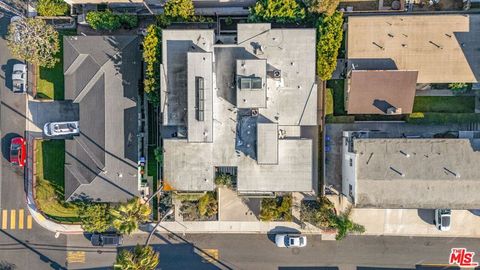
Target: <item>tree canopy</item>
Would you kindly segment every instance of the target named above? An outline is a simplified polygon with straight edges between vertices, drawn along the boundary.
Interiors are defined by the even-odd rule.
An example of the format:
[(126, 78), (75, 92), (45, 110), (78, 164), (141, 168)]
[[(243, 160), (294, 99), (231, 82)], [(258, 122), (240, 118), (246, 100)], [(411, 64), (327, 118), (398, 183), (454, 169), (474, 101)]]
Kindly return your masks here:
[(336, 241), (337, 240), (341, 240), (346, 237), (349, 233), (354, 232), (361, 233), (365, 232), (365, 228), (361, 225), (353, 222), (350, 218), (351, 211), (351, 207), (346, 210), (346, 211), (341, 213), (338, 215), (332, 217), (332, 219), (333, 227), (337, 229)]
[(106, 10), (108, 11), (91, 11), (87, 13), (86, 20), (89, 25), (95, 30), (109, 30), (111, 31), (117, 29), (121, 26), (120, 18), (116, 15), (111, 12), (112, 11)]
[(164, 10), (164, 15), (171, 18), (175, 20), (179, 20), (188, 21), (194, 16), (195, 11), (194, 6), (192, 0), (168, 0), (165, 5)]
[(299, 5), (295, 0), (260, 0), (256, 2), (255, 6), (250, 8), (250, 12), (249, 19), (252, 22), (297, 22), (303, 20), (306, 16), (304, 8)]
[(124, 249), (120, 251), (117, 257), (116, 264), (114, 265), (115, 269), (130, 270), (151, 270), (156, 269), (159, 262), (159, 254), (153, 250), (153, 248), (149, 246), (142, 246), (138, 245), (131, 251)]
[(339, 4), (340, 0), (306, 0), (306, 4), (310, 13), (323, 13), (327, 16), (331, 16), (336, 10)]
[(342, 13), (336, 12), (331, 16), (324, 16), (319, 19), (317, 53), (317, 73), (320, 78), (325, 81), (330, 79), (336, 67), (339, 47), (340, 48), (343, 36), (343, 20)]
[(111, 227), (111, 223), (112, 221), (111, 216), (109, 212), (109, 208), (107, 204), (90, 204), (84, 208), (81, 214), (82, 227), (85, 231), (90, 232), (103, 232), (107, 230)]
[(113, 220), (113, 226), (119, 233), (124, 234), (130, 234), (138, 228), (139, 223), (142, 223), (148, 221), (150, 217), (151, 210), (148, 204), (143, 204), (140, 198), (136, 197), (122, 204), (121, 204), (115, 208), (110, 210)]
[(37, 10), (40, 16), (57, 16), (64, 15), (67, 13), (68, 9), (68, 4), (62, 0), (39, 0), (37, 6)]
[(54, 56), (60, 51), (59, 39), (59, 35), (52, 25), (46, 25), (45, 21), (39, 18), (28, 18), (24, 19), (18, 20), (10, 24), (7, 37), (7, 44), (13, 56), (43, 67), (52, 68), (59, 60)]

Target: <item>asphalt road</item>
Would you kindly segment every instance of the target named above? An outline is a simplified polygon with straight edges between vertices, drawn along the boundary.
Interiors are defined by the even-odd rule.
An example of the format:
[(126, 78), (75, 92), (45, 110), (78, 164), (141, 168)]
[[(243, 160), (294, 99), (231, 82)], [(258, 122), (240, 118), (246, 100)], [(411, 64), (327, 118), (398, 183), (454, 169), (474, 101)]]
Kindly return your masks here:
[(0, 182), (0, 269), (9, 269), (5, 266), (15, 265), (17, 269), (60, 269), (65, 266), (67, 251), (62, 247), (63, 251), (53, 250), (47, 246), (66, 246), (67, 237), (63, 236), (56, 239), (53, 233), (45, 230), (33, 222), (26, 208), (26, 200), (24, 170), (11, 165), (8, 160), (10, 139), (15, 136), (25, 136), (26, 118), (25, 120), (26, 98), (21, 94), (14, 94), (11, 90), (11, 75), (13, 64), (21, 61), (13, 59), (6, 46), (5, 36), (11, 15), (6, 14), (0, 21), (0, 131), (2, 151), (1, 155)]
[[(438, 266), (443, 269), (448, 262), (451, 247), (465, 247), (471, 251), (480, 252), (480, 239), (401, 237), (387, 237), (351, 236), (341, 241), (321, 241), (320, 236), (308, 236), (308, 246), (300, 249), (284, 249), (275, 247), (271, 236), (263, 235), (235, 235), (221, 234), (187, 235), (170, 235), (158, 235), (153, 239), (151, 244), (160, 254), (160, 269), (165, 270), (197, 269), (201, 270), (220, 269), (260, 269), (264, 270), (323, 269), (327, 267), (337, 267), (341, 269), (359, 269), (359, 267), (398, 269), (424, 269), (428, 267)], [(74, 252), (84, 252), (85, 262), (70, 264), (71, 269), (98, 269), (112, 265), (115, 259), (115, 249), (104, 249), (100, 252), (91, 246), (84, 236), (68, 236), (69, 251)], [(124, 248), (130, 248), (139, 243), (144, 245), (147, 234), (128, 237), (124, 238)]]

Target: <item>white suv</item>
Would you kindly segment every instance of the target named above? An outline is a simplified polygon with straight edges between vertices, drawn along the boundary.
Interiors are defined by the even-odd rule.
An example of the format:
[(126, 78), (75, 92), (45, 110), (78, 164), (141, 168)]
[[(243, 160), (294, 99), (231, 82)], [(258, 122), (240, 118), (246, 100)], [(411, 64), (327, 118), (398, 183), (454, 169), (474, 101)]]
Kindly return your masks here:
[(79, 133), (79, 126), (78, 121), (72, 121), (68, 122), (56, 122), (46, 123), (44, 126), (44, 134), (47, 136), (52, 136), (73, 135), (78, 135)]

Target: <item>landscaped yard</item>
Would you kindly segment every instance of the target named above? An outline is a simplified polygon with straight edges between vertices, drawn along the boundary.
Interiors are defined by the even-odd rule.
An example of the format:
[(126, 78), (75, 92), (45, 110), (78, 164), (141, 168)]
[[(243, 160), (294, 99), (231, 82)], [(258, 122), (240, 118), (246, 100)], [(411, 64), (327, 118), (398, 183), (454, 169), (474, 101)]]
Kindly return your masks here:
[(344, 106), (344, 80), (329, 80), (327, 83), (327, 88), (331, 89), (333, 97), (333, 114), (336, 116), (341, 115), (345, 115), (346, 113)]
[(36, 200), (38, 208), (49, 217), (55, 220), (65, 222), (79, 222), (79, 213), (81, 208), (79, 205), (72, 203), (66, 203), (64, 200), (64, 164), (65, 160), (64, 156), (65, 150), (65, 142), (62, 140), (52, 140), (48, 141), (37, 141), (35, 151), (36, 175), (36, 184), (35, 188), (36, 192)]
[(414, 102), (413, 112), (425, 112), (448, 113), (474, 113), (475, 109), (475, 96), (416, 96)]
[(47, 68), (39, 67), (36, 72), (37, 76), (37, 93), (36, 98), (48, 99), (63, 100), (64, 98), (64, 86), (63, 63), (63, 36), (76, 35), (76, 30), (65, 30), (63, 31), (59, 31), (60, 47), (60, 51), (56, 56), (59, 60), (53, 68)]

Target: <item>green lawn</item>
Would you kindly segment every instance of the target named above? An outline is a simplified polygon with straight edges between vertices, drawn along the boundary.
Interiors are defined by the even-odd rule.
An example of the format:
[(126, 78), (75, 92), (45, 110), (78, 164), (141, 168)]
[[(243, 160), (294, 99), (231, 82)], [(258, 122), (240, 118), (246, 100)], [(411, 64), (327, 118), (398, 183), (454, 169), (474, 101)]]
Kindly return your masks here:
[(36, 72), (37, 76), (37, 94), (36, 98), (48, 99), (63, 100), (64, 98), (64, 86), (63, 63), (63, 36), (76, 35), (76, 30), (64, 30), (59, 32), (60, 46), (60, 50), (56, 57), (60, 60), (53, 68), (49, 68), (39, 67)]
[(340, 115), (345, 115), (346, 113), (344, 105), (344, 80), (329, 80), (327, 83), (327, 88), (328, 88), (332, 89), (333, 99), (333, 113), (335, 116)]
[(438, 113), (432, 112), (434, 113), (413, 113), (407, 118), (407, 122), (413, 124), (423, 124), (421, 125), (430, 124), (438, 124), (459, 123), (463, 123), (480, 122), (480, 114), (472, 113)]
[(65, 160), (64, 156), (65, 150), (65, 142), (62, 140), (52, 140), (50, 141), (41, 141), (37, 142), (35, 151), (36, 171), (36, 199), (38, 208), (49, 217), (55, 220), (63, 222), (78, 222), (80, 207), (76, 204), (64, 202), (64, 166)]
[(474, 113), (475, 109), (475, 97), (471, 96), (417, 96), (414, 101), (413, 112), (425, 112), (448, 113)]
[(328, 88), (326, 89), (325, 106), (325, 115), (332, 115), (334, 110), (334, 102), (333, 93), (332, 89)]

